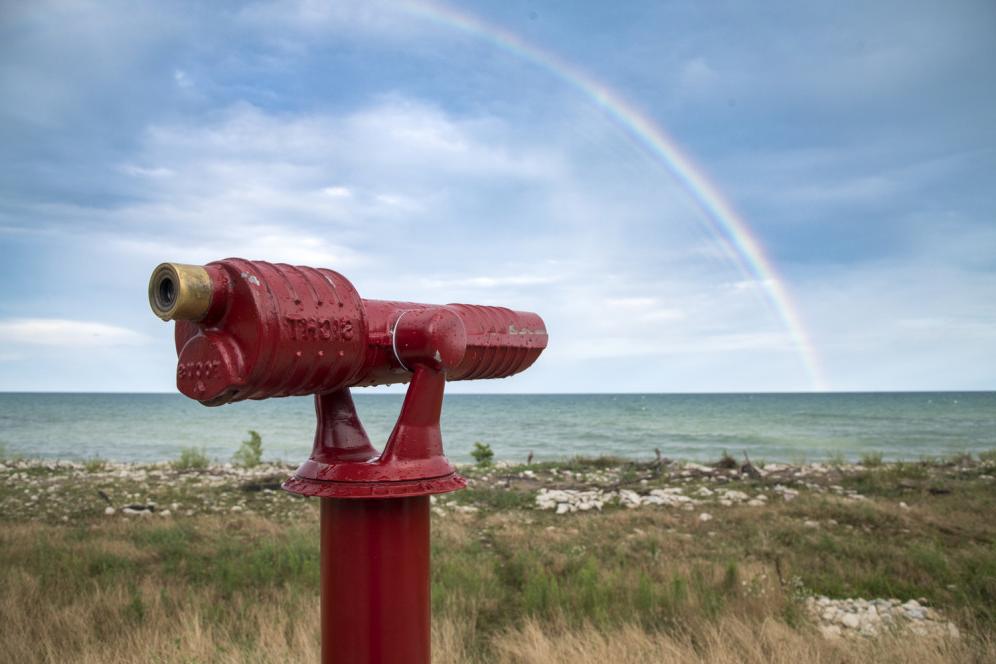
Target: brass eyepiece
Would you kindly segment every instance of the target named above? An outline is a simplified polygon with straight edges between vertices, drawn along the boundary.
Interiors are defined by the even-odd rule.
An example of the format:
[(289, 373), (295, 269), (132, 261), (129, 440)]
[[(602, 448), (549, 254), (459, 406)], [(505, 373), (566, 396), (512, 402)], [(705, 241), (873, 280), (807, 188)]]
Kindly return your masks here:
[(148, 291), (150, 305), (154, 313), (164, 321), (175, 320), (199, 321), (206, 316), (211, 306), (213, 291), (211, 279), (206, 269), (200, 266), (171, 263), (163, 263), (155, 268), (150, 279)]

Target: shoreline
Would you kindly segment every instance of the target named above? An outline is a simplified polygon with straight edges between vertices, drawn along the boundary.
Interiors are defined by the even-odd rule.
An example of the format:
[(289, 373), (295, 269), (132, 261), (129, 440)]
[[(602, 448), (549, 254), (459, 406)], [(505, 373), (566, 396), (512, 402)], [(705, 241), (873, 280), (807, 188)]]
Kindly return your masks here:
[[(974, 456), (968, 454), (942, 460), (851, 463), (740, 463), (726, 455), (712, 464), (662, 459), (658, 461), (632, 461), (611, 457), (583, 457), (523, 464), (500, 460), (494, 463), (456, 465), (469, 482), (466, 490), (432, 496), (433, 510), (441, 516), (447, 509), (468, 510), (482, 507), (551, 510), (559, 514), (618, 508), (669, 507), (691, 510), (709, 506), (723, 508), (738, 505), (760, 508), (775, 500), (790, 502), (803, 493), (832, 496), (847, 502), (861, 502), (880, 491), (883, 479), (894, 485), (895, 491), (913, 496), (950, 494), (949, 482), (975, 481), (984, 485), (996, 482), (996, 452)], [(142, 512), (164, 516), (191, 516), (231, 510), (294, 518), (287, 508), (304, 498), (283, 491), (279, 485), (292, 474), (298, 465), (272, 460), (247, 469), (231, 463), (209, 464), (200, 468), (178, 468), (175, 460), (150, 463), (92, 460), (84, 462), (20, 458), (0, 461), (0, 520), (64, 521), (116, 515), (134, 516)], [(64, 498), (54, 505), (41, 500), (41, 496)], [(899, 501), (900, 509), (908, 509), (907, 501)]]

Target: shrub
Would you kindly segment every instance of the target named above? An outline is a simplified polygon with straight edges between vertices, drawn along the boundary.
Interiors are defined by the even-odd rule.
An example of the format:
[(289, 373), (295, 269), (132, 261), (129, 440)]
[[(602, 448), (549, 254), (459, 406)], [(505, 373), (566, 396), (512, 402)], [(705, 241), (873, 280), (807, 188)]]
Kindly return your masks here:
[(87, 472), (92, 473), (99, 472), (105, 469), (107, 461), (99, 457), (93, 457), (84, 461), (84, 467)]
[(739, 467), (739, 465), (735, 458), (729, 454), (726, 450), (724, 450), (719, 460), (713, 464), (715, 468), (726, 469), (734, 469)]
[(180, 451), (180, 455), (177, 460), (172, 462), (172, 467), (177, 470), (185, 470), (204, 469), (208, 467), (209, 463), (205, 448), (187, 447), (183, 447)]
[(996, 448), (984, 451), (977, 453), (980, 461), (989, 463), (996, 462)]
[(828, 456), (827, 461), (829, 465), (837, 467), (844, 466), (847, 464), (847, 459), (843, 452), (839, 451), (835, 451)]
[(17, 453), (8, 454), (7, 446), (6, 443), (0, 442), (0, 461), (20, 461), (24, 458), (21, 454)]
[(479, 442), (475, 442), (471, 455), (475, 460), (476, 464), (480, 466), (488, 466), (492, 464), (494, 456), (494, 452), (489, 444)]
[(882, 465), (883, 461), (883, 455), (879, 452), (870, 452), (861, 455), (860, 459), (861, 465), (870, 468), (878, 467)]
[(262, 460), (262, 442), (260, 434), (254, 430), (249, 430), (249, 439), (242, 442), (240, 447), (233, 456), (233, 460), (236, 464), (245, 468), (252, 468), (259, 465)]

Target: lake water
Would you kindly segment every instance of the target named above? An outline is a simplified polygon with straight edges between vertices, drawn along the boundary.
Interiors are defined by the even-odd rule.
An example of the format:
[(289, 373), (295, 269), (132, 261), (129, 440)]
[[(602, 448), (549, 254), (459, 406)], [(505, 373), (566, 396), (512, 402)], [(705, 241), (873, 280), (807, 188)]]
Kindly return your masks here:
[[(740, 458), (746, 449), (753, 460), (785, 461), (820, 460), (839, 453), (851, 459), (873, 450), (889, 458), (909, 459), (996, 448), (996, 392), (779, 394), (515, 395), (450, 395), (445, 400), (442, 429), (447, 455), (456, 462), (468, 462), (474, 441), (489, 442), (499, 459), (522, 460), (532, 451), (539, 460), (579, 455), (613, 454), (636, 459), (653, 459), (655, 447), (671, 459), (712, 460), (725, 450)], [(275, 399), (207, 408), (176, 394), (38, 394), (0, 393), (0, 442), (8, 453), (41, 458), (155, 461), (176, 458), (181, 447), (204, 447), (210, 457), (227, 461), (251, 428), (262, 433), (265, 457), (302, 462), (309, 453), (314, 430), (313, 401), (309, 398)], [(353, 394), (360, 416), (375, 446), (384, 444), (402, 403), (402, 395), (357, 392)]]

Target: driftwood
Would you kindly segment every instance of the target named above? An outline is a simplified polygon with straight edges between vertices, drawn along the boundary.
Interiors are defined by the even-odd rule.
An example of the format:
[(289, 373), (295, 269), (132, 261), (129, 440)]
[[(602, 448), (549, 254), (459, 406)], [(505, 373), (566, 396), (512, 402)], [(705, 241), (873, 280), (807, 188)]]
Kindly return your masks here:
[(744, 451), (745, 462), (740, 469), (741, 474), (745, 474), (754, 479), (761, 479), (763, 474), (752, 464), (746, 451)]

